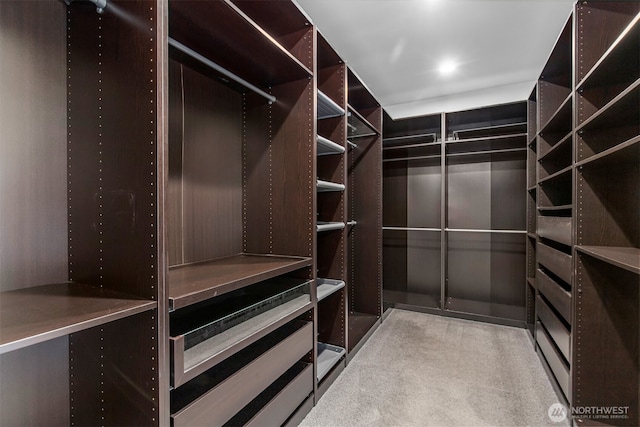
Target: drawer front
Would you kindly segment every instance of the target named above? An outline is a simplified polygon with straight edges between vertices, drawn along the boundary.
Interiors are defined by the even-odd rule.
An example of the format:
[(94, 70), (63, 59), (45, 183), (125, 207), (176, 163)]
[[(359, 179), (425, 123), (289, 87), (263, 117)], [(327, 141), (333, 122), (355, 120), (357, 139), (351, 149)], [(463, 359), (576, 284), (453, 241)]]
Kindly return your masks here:
[(571, 305), (572, 298), (571, 293), (567, 291), (543, 271), (539, 269), (537, 271), (537, 283), (538, 289), (553, 306), (563, 317), (567, 323), (571, 324)]
[(246, 424), (247, 427), (276, 426), (281, 426), (306, 398), (310, 395), (313, 390), (313, 365), (310, 364), (270, 401)]
[(570, 399), (569, 388), (570, 380), (569, 369), (562, 360), (562, 357), (554, 347), (540, 323), (537, 324), (536, 339), (539, 347), (543, 354), (557, 381), (567, 398)]
[(309, 322), (295, 332), (202, 396), (172, 416), (173, 427), (184, 427), (198, 425), (221, 425), (229, 420), (313, 348), (313, 323)]
[(572, 221), (570, 217), (538, 216), (537, 224), (538, 234), (542, 237), (567, 245), (571, 246), (571, 237)]
[(539, 242), (538, 241), (536, 253), (538, 263), (542, 265), (568, 283), (571, 283), (571, 256)]
[(537, 303), (538, 317), (559, 349), (567, 360), (570, 361), (571, 336), (569, 331), (544, 300), (544, 299), (539, 296), (537, 298)]

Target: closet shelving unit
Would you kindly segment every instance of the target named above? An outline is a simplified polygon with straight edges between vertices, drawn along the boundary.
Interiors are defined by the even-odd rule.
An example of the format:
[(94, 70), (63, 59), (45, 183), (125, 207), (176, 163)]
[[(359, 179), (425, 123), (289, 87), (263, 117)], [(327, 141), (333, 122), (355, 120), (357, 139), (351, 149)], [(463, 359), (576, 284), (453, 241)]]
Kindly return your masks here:
[(313, 171), (316, 138), (313, 125), (314, 83), (314, 28), (292, 2), (171, 1), (168, 5), (169, 52), (168, 87), (169, 142), (166, 169), (168, 184), (166, 193), (169, 318), (171, 385), (170, 410), (172, 426), (203, 424), (269, 423), (282, 424), (299, 408), (304, 413), (313, 402), (314, 381), (315, 277), (313, 270), (315, 247), (315, 179)]
[(347, 295), (346, 284), (347, 273), (346, 250), (347, 230), (346, 226), (347, 216), (347, 145), (346, 141), (347, 127), (346, 110), (347, 106), (346, 65), (321, 34), (317, 32), (317, 146), (317, 190), (318, 230), (317, 243), (316, 279), (317, 287), (317, 335), (316, 402), (346, 366), (347, 333), (346, 324)]
[(569, 17), (538, 80), (537, 104), (538, 108), (537, 156), (538, 212), (536, 231), (538, 239), (536, 249), (537, 260), (536, 283), (539, 291), (536, 300), (536, 342), (546, 366), (551, 370), (566, 399), (570, 402), (571, 336), (572, 267), (573, 203), (572, 199), (573, 167), (573, 107), (574, 101), (572, 72), (573, 18)]
[[(522, 189), (526, 187), (527, 144), (528, 140), (526, 102), (473, 110), (394, 120), (385, 116), (384, 161), (384, 285), (385, 307), (397, 307), (513, 325), (524, 325), (525, 294), (520, 284), (525, 281), (526, 205)], [(509, 265), (506, 269), (497, 265)]]
[(615, 405), (628, 408), (624, 419), (597, 419), (586, 417), (577, 419), (581, 425), (603, 424), (636, 425), (640, 422), (639, 371), (639, 340), (637, 329), (640, 310), (639, 302), (640, 266), (640, 198), (638, 190), (640, 167), (640, 5), (636, 2), (581, 2), (576, 6), (575, 123), (575, 202), (574, 309), (572, 384), (572, 403), (574, 407)]
[(526, 278), (526, 200), (525, 195), (528, 142), (527, 125), (527, 104), (523, 102), (445, 114), (444, 172), (445, 182), (445, 250), (443, 290), (443, 307), (447, 312), (505, 324), (523, 326), (525, 321), (525, 297), (521, 284)]
[[(6, 202), (0, 206), (2, 242), (0, 250), (0, 358), (0, 425), (157, 425), (162, 402), (159, 373), (165, 359), (161, 351), (167, 341), (158, 334), (160, 314), (165, 307), (160, 279), (161, 261), (155, 255), (159, 243), (156, 189), (160, 184), (154, 174), (160, 142), (154, 132), (157, 115), (157, 60), (158, 32), (154, 23), (159, 15), (153, 1), (114, 2), (124, 14), (143, 24), (139, 27), (108, 13), (99, 16), (94, 5), (57, 2), (1, 2), (0, 7), (0, 87), (5, 100), (0, 107), (0, 124), (2, 128), (0, 193)], [(118, 46), (119, 39), (130, 41)]]
[(384, 117), (383, 162), (383, 237), (383, 264), (384, 306), (422, 310), (428, 309), (439, 310), (441, 298), (441, 245), (442, 235), (441, 222), (442, 166), (442, 114), (394, 120), (386, 112)]
[(347, 350), (349, 359), (353, 356), (379, 324), (382, 313), (382, 175), (381, 169), (382, 153), (382, 108), (352, 70), (347, 69), (347, 136), (351, 149), (347, 151), (347, 184), (348, 190), (347, 213), (348, 222), (346, 243), (348, 272), (347, 283), (348, 315)]
[(526, 325), (535, 344), (536, 301), (537, 291), (536, 274), (537, 264), (536, 260), (537, 230), (536, 221), (537, 223), (537, 131), (538, 127), (537, 114), (537, 84), (533, 90), (527, 101), (528, 117), (528, 123), (527, 132), (528, 136), (527, 157), (527, 203), (526, 207), (527, 213), (527, 234), (526, 255), (527, 259), (526, 268)]

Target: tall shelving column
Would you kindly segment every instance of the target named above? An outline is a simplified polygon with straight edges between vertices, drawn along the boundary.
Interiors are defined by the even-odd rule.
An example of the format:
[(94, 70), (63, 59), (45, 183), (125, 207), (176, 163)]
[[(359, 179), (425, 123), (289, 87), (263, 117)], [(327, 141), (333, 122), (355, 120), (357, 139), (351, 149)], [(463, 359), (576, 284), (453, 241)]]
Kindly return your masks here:
[(385, 308), (394, 307), (425, 311), (440, 311), (441, 291), (441, 177), (442, 114), (395, 120), (384, 114), (383, 162), (383, 294)]
[(382, 108), (364, 85), (352, 71), (348, 70), (348, 164), (348, 229), (347, 246), (348, 272), (347, 283), (348, 295), (347, 344), (348, 360), (353, 356), (379, 324), (382, 313), (382, 200)]
[(501, 105), (445, 114), (445, 193), (444, 202), (445, 262), (443, 286), (445, 311), (452, 315), (523, 327), (525, 319), (525, 294), (521, 283), (525, 280), (526, 224), (526, 198), (523, 189), (526, 185), (527, 125), (527, 106), (525, 102)]
[(617, 407), (616, 418), (577, 411), (579, 425), (637, 425), (640, 421), (639, 371), (640, 275), (640, 158), (640, 2), (609, 2), (579, 2), (576, 7), (575, 120), (575, 220), (573, 344), (572, 374), (573, 394), (572, 403), (575, 409)]
[(169, 150), (164, 167), (169, 183), (165, 196), (167, 207), (167, 239), (169, 318), (171, 393), (169, 411), (173, 427), (207, 424), (220, 425), (280, 425), (301, 418), (313, 404), (315, 361), (315, 200), (315, 123), (314, 28), (292, 1), (195, 1), (169, 1), (169, 56)]
[(531, 337), (535, 341), (536, 299), (537, 294), (536, 275), (536, 252), (537, 236), (536, 231), (537, 209), (537, 132), (538, 125), (537, 116), (537, 84), (533, 90), (527, 101), (528, 111), (527, 140), (528, 138), (527, 163), (527, 236), (526, 255), (527, 259), (526, 270), (526, 324)]
[[(346, 321), (347, 291), (345, 286), (347, 270), (346, 259), (347, 190), (346, 127), (346, 65), (320, 33), (317, 33), (317, 141), (316, 145), (318, 186), (317, 190), (318, 230), (316, 256), (317, 286), (317, 381), (316, 402), (346, 366)], [(328, 226), (334, 224), (333, 228), (325, 231), (321, 228), (323, 224)]]
[(572, 129), (573, 107), (572, 55), (573, 43), (573, 15), (566, 23), (538, 81), (538, 146), (537, 150), (538, 168), (538, 207), (537, 230), (538, 239), (536, 250), (538, 269), (536, 273), (536, 284), (539, 292), (536, 301), (536, 343), (545, 364), (549, 367), (567, 400), (571, 401), (570, 375), (571, 357), (572, 244), (573, 208), (572, 197), (573, 165), (572, 161), (573, 139)]

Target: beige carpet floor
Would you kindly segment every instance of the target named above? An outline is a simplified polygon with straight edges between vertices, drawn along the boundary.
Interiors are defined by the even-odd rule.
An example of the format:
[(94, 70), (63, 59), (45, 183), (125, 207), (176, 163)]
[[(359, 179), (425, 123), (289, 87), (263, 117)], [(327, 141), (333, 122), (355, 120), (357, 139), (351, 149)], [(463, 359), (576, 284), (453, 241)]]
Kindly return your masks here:
[(394, 309), (303, 421), (302, 427), (377, 426), (550, 426), (569, 425), (567, 421), (555, 424), (548, 416), (548, 407), (558, 401), (525, 329), (501, 326)]

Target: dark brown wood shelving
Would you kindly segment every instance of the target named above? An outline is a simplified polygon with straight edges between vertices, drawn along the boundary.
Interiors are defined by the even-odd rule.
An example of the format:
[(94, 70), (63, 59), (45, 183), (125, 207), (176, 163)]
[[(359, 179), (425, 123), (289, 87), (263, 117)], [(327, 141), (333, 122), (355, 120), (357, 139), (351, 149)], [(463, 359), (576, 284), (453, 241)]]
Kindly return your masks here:
[(461, 313), (472, 313), (475, 315), (493, 318), (523, 321), (525, 312), (524, 307), (519, 305), (501, 304), (502, 303), (479, 301), (449, 297), (447, 300), (446, 310)]
[(359, 112), (353, 107), (350, 105), (348, 106), (349, 116), (349, 120), (348, 128), (349, 126), (349, 131), (348, 138), (356, 138), (380, 135), (379, 130), (372, 124)]
[(539, 179), (538, 184), (541, 185), (547, 184), (549, 182), (558, 179), (564, 179), (568, 175), (570, 179), (570, 175), (572, 168), (571, 164), (568, 166), (548, 176), (541, 179)]
[(628, 247), (618, 247), (590, 246), (579, 245), (575, 248), (580, 252), (636, 274), (640, 274), (640, 249)]
[(169, 2), (169, 13), (170, 37), (187, 46), (207, 58), (254, 84), (263, 87), (312, 76), (313, 72), (260, 27), (236, 6), (228, 0), (218, 1), (185, 0)]
[(298, 257), (291, 257), (272, 255), (240, 254), (232, 256), (170, 269), (169, 274), (169, 295), (170, 309), (174, 310), (183, 307), (220, 295), (233, 290), (312, 265), (312, 258)]
[(157, 307), (157, 302), (132, 298), (110, 290), (83, 284), (71, 283), (60, 283), (4, 292), (0, 293), (0, 354), (77, 332), (140, 313)]

